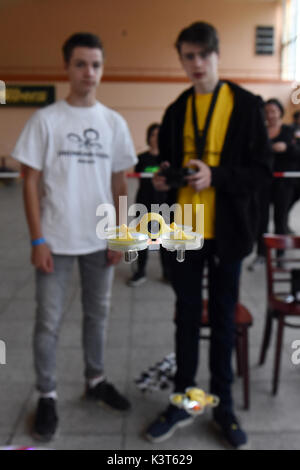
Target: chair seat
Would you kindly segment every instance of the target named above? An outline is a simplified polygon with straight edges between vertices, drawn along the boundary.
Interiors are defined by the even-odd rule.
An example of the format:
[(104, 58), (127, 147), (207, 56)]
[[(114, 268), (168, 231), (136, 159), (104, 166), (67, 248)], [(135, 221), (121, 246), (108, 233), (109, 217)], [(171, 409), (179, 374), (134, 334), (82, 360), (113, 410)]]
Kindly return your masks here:
[(284, 313), (286, 315), (292, 315), (299, 316), (300, 314), (300, 303), (290, 302), (287, 301), (279, 296), (274, 296), (269, 299), (269, 306), (272, 310), (276, 311), (280, 311)]
[[(238, 325), (251, 326), (253, 322), (253, 320), (252, 316), (248, 310), (243, 304), (239, 303), (237, 303), (235, 311), (235, 324)], [(203, 306), (202, 319), (201, 324), (204, 326), (209, 326), (208, 311), (208, 300), (206, 299), (204, 300), (203, 301)]]

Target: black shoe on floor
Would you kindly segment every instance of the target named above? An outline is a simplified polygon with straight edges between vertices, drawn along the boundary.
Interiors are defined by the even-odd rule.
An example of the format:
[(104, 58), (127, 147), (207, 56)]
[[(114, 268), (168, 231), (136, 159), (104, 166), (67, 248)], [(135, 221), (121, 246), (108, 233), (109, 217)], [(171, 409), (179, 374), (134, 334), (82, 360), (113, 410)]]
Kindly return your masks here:
[(215, 410), (213, 413), (214, 424), (216, 424), (225, 439), (233, 448), (238, 449), (245, 449), (249, 447), (249, 444), (247, 435), (240, 425), (235, 415), (231, 412), (226, 412), (219, 410)]
[(128, 286), (133, 287), (137, 287), (146, 282), (146, 276), (142, 273), (136, 272), (128, 282), (127, 281)]
[(145, 435), (146, 439), (153, 443), (159, 443), (166, 440), (173, 435), (175, 431), (179, 428), (184, 427), (194, 422), (194, 418), (190, 415), (183, 409), (179, 409), (179, 408), (173, 405), (169, 405), (167, 409), (162, 413), (158, 417), (147, 429)]
[(56, 410), (56, 400), (52, 398), (40, 398), (38, 402), (37, 409), (35, 417), (34, 425), (32, 434), (34, 438), (40, 441), (45, 442), (49, 442), (53, 438), (57, 428), (58, 422), (58, 418)]
[(86, 387), (86, 392), (85, 397), (89, 400), (94, 401), (101, 404), (104, 404), (115, 410), (120, 411), (125, 411), (130, 410), (131, 406), (128, 400), (119, 393), (115, 387), (111, 384), (104, 380), (99, 383), (94, 387)]

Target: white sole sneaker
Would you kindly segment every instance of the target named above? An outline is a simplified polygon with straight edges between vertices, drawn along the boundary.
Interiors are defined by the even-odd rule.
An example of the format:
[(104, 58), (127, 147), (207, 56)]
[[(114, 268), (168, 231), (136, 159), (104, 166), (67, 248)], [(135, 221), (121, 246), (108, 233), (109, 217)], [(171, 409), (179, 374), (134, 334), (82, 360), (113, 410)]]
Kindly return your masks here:
[(188, 418), (180, 421), (175, 424), (174, 425), (168, 432), (163, 435), (158, 437), (154, 437), (149, 434), (146, 433), (145, 436), (147, 440), (153, 443), (159, 443), (164, 441), (168, 439), (174, 434), (177, 429), (185, 427), (193, 423), (194, 422), (194, 418), (192, 416)]
[(221, 426), (214, 420), (213, 419), (212, 424), (213, 428), (217, 431), (219, 432), (221, 440), (226, 448), (232, 450), (250, 450), (251, 448), (251, 443), (249, 439), (248, 439), (246, 443), (239, 446), (240, 447), (235, 447), (227, 440), (223, 434)]
[(130, 280), (129, 280), (127, 284), (129, 285), (127, 286), (133, 287), (137, 287), (141, 285), (146, 282), (147, 278), (146, 277), (143, 277), (139, 278), (140, 279), (134, 281)]

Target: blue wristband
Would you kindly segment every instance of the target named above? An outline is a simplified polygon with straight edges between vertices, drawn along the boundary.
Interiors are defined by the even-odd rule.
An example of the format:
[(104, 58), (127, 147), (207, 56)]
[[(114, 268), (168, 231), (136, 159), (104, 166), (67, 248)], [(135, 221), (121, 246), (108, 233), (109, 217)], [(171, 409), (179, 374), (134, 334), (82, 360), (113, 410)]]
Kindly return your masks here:
[(38, 246), (38, 245), (46, 243), (46, 240), (44, 238), (40, 238), (38, 239), (32, 240), (31, 243), (32, 246)]

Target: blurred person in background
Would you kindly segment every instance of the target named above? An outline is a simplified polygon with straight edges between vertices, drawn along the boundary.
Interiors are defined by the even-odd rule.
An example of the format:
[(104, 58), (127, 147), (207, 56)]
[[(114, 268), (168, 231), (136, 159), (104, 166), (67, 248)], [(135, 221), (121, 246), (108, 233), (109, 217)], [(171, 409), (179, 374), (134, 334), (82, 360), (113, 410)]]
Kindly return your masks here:
[[(293, 178), (285, 178), (273, 177), (272, 181), (261, 188), (259, 196), (260, 208), (260, 219), (257, 243), (257, 255), (248, 268), (252, 272), (265, 262), (265, 248), (263, 238), (263, 234), (268, 232), (270, 205), (273, 204), (274, 230), (275, 234), (289, 234), (288, 220), (290, 208), (295, 200), (296, 189), (298, 180)], [(299, 167), (299, 152), (294, 135), (294, 129), (289, 125), (283, 124), (284, 108), (280, 101), (274, 97), (265, 102), (264, 109), (267, 129), (272, 148), (273, 158), (273, 171), (277, 172), (296, 171)], [(282, 251), (279, 250), (278, 255), (282, 257)]]
[[(152, 174), (159, 165), (159, 158), (158, 137), (160, 126), (158, 123), (151, 123), (147, 129), (146, 136), (146, 142), (149, 147), (147, 151), (138, 155), (138, 161), (134, 171), (138, 173), (148, 172)], [(136, 203), (145, 205), (148, 212), (151, 212), (151, 204), (160, 204), (164, 202), (165, 198), (165, 193), (163, 192), (156, 191), (153, 185), (151, 178), (139, 178), (139, 186), (136, 197)], [(142, 284), (146, 281), (146, 266), (148, 258), (148, 249), (139, 251), (136, 271), (128, 282), (128, 285), (132, 287), (136, 287)], [(169, 282), (168, 253), (164, 248), (160, 247), (160, 258), (162, 269), (162, 281)]]

